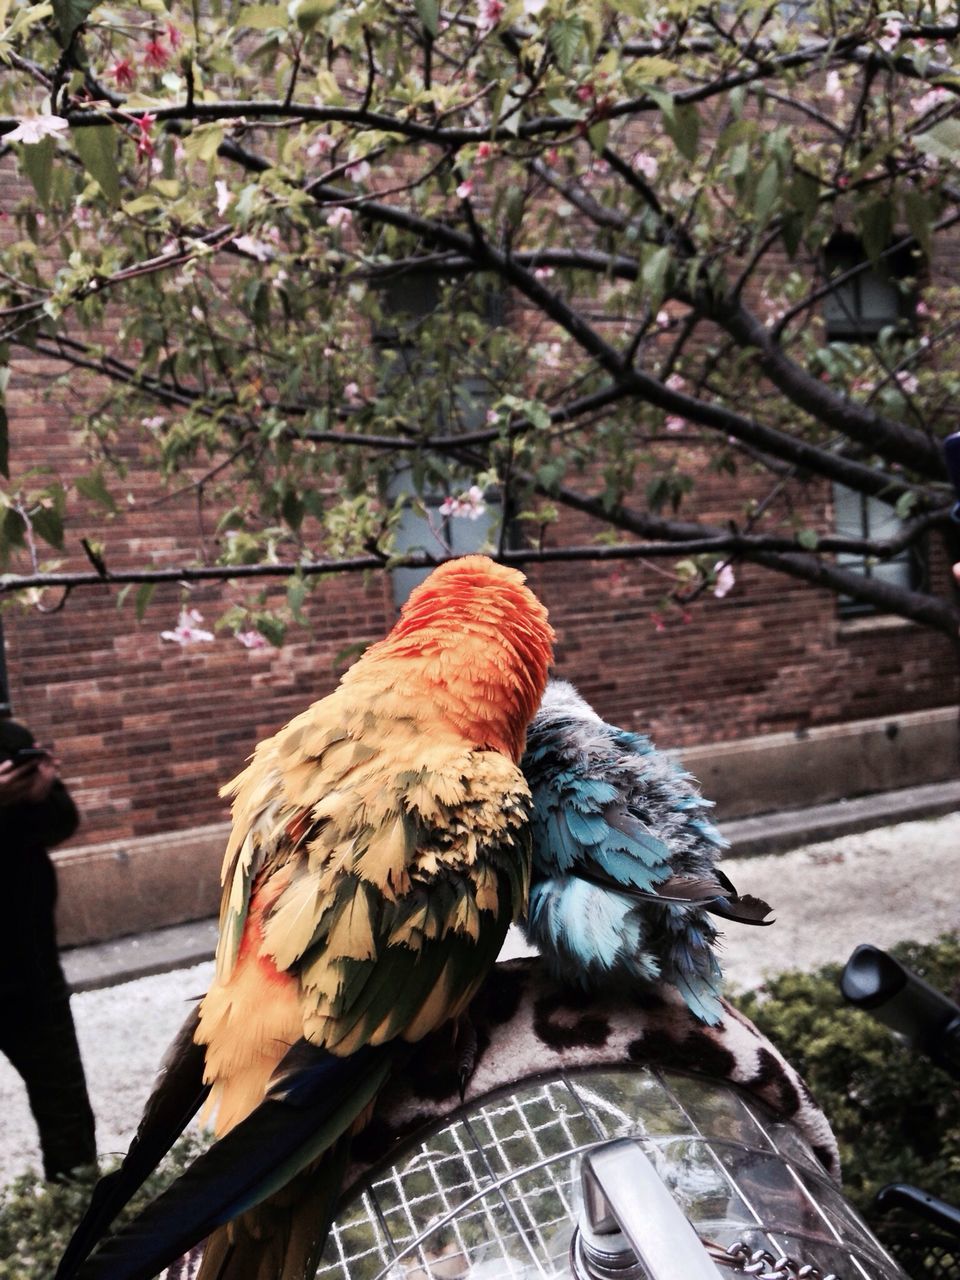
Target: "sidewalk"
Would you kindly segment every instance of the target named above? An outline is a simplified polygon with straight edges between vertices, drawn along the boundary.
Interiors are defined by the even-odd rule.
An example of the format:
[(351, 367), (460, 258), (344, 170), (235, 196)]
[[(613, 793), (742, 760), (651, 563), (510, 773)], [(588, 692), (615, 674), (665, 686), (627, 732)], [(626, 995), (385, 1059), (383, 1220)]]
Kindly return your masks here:
[[(779, 854), (817, 842), (827, 841), (893, 824), (960, 812), (960, 780), (953, 782), (904, 789), (809, 808), (723, 823), (721, 828), (731, 844), (731, 858), (740, 859)], [(189, 967), (213, 956), (217, 934), (217, 921), (210, 918), (104, 943), (64, 950), (62, 958), (68, 981), (75, 992), (92, 990), (137, 978)], [(767, 897), (755, 886), (748, 888), (753, 867), (742, 872), (743, 890)], [(768, 901), (777, 902), (776, 877)]]
[[(720, 957), (732, 991), (758, 986), (764, 975), (791, 968), (810, 970), (830, 961), (843, 962), (857, 943), (867, 941), (886, 947), (903, 940), (931, 941), (944, 932), (960, 928), (957, 887), (960, 883), (960, 812), (948, 816), (911, 821), (810, 844), (787, 853), (728, 858), (723, 865), (740, 890), (763, 897), (773, 905), (777, 923), (769, 929), (728, 926)], [(211, 956), (215, 930), (211, 921), (66, 954), (71, 980), (81, 989), (72, 1002), (98, 1126), (98, 1144), (101, 1152), (124, 1152), (169, 1041), (211, 979)], [(0, 1184), (39, 1161), (34, 1132), (21, 1081), (0, 1056)], [(508, 940), (508, 954), (524, 949), (522, 937), (515, 933)], [(725, 831), (733, 838), (735, 824), (725, 824)]]

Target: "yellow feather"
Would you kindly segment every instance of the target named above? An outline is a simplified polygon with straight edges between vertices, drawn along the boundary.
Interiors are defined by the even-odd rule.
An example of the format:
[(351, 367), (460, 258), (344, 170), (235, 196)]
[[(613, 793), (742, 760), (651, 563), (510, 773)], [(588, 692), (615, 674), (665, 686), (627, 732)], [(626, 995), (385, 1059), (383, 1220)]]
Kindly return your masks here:
[(366, 890), (358, 885), (354, 894), (339, 911), (334, 919), (327, 936), (326, 954), (332, 959), (345, 958), (360, 960), (376, 960), (377, 952)]
[(393, 820), (387, 819), (375, 833), (366, 848), (356, 861), (356, 871), (365, 880), (371, 883), (387, 897), (393, 899), (396, 895), (408, 892), (410, 882), (406, 867), (415, 849), (410, 839), (414, 829), (398, 814)]
[(264, 951), (272, 957), (278, 968), (285, 970), (290, 968), (309, 946), (324, 912), (330, 906), (320, 898), (315, 877), (303, 875), (292, 881), (278, 898), (276, 905), (264, 923)]

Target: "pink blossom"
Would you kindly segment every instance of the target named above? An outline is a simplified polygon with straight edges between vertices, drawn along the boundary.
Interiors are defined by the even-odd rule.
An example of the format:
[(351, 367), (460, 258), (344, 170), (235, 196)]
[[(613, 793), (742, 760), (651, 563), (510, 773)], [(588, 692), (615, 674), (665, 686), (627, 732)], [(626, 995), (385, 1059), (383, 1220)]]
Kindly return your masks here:
[(503, 0), (480, 0), (477, 28), (479, 34), (486, 35), (501, 21), (506, 7)]
[(931, 88), (924, 94), (912, 99), (910, 105), (913, 112), (918, 115), (923, 115), (941, 105), (947, 101), (952, 99), (953, 95), (943, 86), (936, 86)]
[(331, 135), (322, 132), (311, 135), (311, 139), (309, 144), (306, 149), (306, 154), (311, 158), (318, 158), (328, 155), (334, 147), (335, 142)]
[(159, 70), (165, 68), (169, 60), (169, 54), (160, 37), (155, 37), (146, 42), (143, 51), (143, 61), (147, 67)]
[(168, 24), (166, 30), (169, 43), (172, 49), (176, 50), (182, 44), (182, 35), (177, 27), (172, 24)]
[(496, 426), (499, 422), (499, 414), (495, 409), (489, 408), (486, 412), (485, 419), (487, 426)]
[(478, 485), (472, 485), (468, 490), (457, 497), (449, 496), (440, 504), (439, 512), (442, 517), (461, 517), (473, 520), (479, 519), (486, 510), (483, 491)]
[(243, 647), (249, 650), (258, 650), (266, 648), (268, 643), (265, 637), (258, 631), (254, 629), (247, 629), (249, 630), (235, 632), (235, 638)]
[(6, 143), (19, 142), (29, 146), (42, 142), (46, 137), (54, 137), (61, 133), (69, 127), (69, 123), (66, 119), (52, 115), (35, 115), (22, 118), (17, 126), (3, 138)]
[(247, 234), (234, 238), (233, 243), (235, 247), (245, 254), (253, 257), (261, 262), (268, 262), (275, 256), (273, 248), (266, 242), (251, 235)]
[(657, 632), (664, 632), (666, 628), (664, 620), (659, 613), (651, 613), (651, 619)]
[(632, 167), (636, 170), (645, 178), (650, 181), (654, 180), (657, 176), (658, 170), (658, 161), (653, 155), (647, 152), (637, 151), (632, 158)]
[(327, 225), (334, 228), (347, 228), (352, 224), (353, 218), (353, 214), (351, 210), (344, 206), (335, 206), (329, 211), (327, 219)]
[(554, 269), (548, 266), (536, 267), (533, 273), (535, 278), (539, 280), (547, 280), (553, 277), (555, 273)]
[(369, 178), (371, 171), (371, 165), (364, 159), (357, 159), (348, 165), (345, 170), (346, 176), (355, 184), (359, 184), (365, 181)]
[(155, 146), (151, 136), (151, 132), (156, 119), (146, 111), (139, 117), (135, 117), (133, 121), (138, 131), (136, 138), (137, 159), (151, 159), (155, 151)]
[(493, 147), (490, 142), (484, 141), (479, 144), (477, 148), (476, 154), (479, 159), (489, 159), (493, 154)]
[(214, 634), (201, 628), (197, 625), (203, 621), (202, 615), (195, 609), (181, 609), (176, 626), (173, 630), (164, 631), (160, 633), (160, 639), (178, 644), (182, 647), (196, 643), (214, 641)]
[(670, 374), (665, 383), (666, 389), (673, 391), (684, 391), (686, 387), (685, 379), (677, 372)]
[(905, 370), (895, 372), (894, 379), (898, 387), (904, 394), (912, 396), (916, 394), (919, 388), (919, 384), (915, 375)]
[(119, 89), (126, 91), (132, 88), (136, 80), (136, 72), (133, 64), (128, 58), (120, 58), (113, 66), (108, 73), (112, 78)]
[(665, 420), (664, 427), (669, 432), (676, 432), (683, 431), (686, 427), (687, 421), (684, 417), (677, 415), (668, 415)]
[(878, 41), (879, 47), (886, 52), (892, 52), (900, 42), (902, 29), (901, 23), (892, 17), (885, 22), (881, 35)]
[(838, 71), (832, 69), (826, 76), (824, 87), (824, 94), (835, 101), (842, 101), (844, 94), (844, 88), (843, 83)]
[(661, 19), (654, 25), (654, 33), (658, 38), (663, 39), (669, 38), (673, 31), (673, 23), (668, 19)]
[(728, 563), (719, 562), (713, 567), (717, 575), (713, 591), (714, 596), (721, 599), (728, 594), (735, 584), (735, 575), (732, 566)]
[(355, 381), (350, 381), (344, 387), (344, 395), (350, 404), (355, 405), (360, 404), (360, 389), (359, 384)]
[(915, 315), (920, 318), (927, 318), (930, 314), (930, 310), (926, 302), (921, 299), (916, 303), (915, 310)]
[(152, 431), (158, 430), (164, 426), (166, 419), (161, 415), (155, 415), (157, 416), (147, 417), (141, 420), (141, 425)]
[(217, 179), (214, 184), (217, 198), (217, 211), (219, 216), (223, 217), (227, 209), (234, 198), (226, 182), (221, 179)]
[(465, 179), (456, 187), (456, 194), (460, 200), (466, 200), (472, 195), (474, 188), (473, 182), (469, 179)]
[(669, 327), (671, 323), (671, 317), (669, 311), (662, 309), (658, 311), (656, 318), (656, 323), (658, 327), (663, 328)]

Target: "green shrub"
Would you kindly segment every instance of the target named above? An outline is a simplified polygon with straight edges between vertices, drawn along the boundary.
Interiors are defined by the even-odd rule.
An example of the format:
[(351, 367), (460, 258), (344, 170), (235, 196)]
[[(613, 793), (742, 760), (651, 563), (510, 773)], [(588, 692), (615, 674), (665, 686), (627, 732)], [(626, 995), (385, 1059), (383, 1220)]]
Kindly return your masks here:
[[(773, 1041), (804, 1078), (834, 1129), (840, 1147), (845, 1191), (881, 1237), (893, 1241), (899, 1229), (895, 1217), (888, 1224), (873, 1211), (875, 1191), (890, 1181), (910, 1182), (953, 1204), (960, 1204), (960, 1088), (954, 1080), (867, 1015), (851, 1008), (843, 1000), (838, 989), (839, 966), (828, 966), (814, 974), (785, 973), (737, 1001), (739, 1007)], [(960, 937), (948, 936), (931, 945), (904, 943), (890, 949), (891, 953), (935, 987), (960, 1003)]]
[[(64, 1182), (48, 1183), (36, 1172), (26, 1172), (0, 1191), (0, 1280), (49, 1280), (77, 1223), (85, 1210), (98, 1175), (91, 1168)], [(147, 1181), (118, 1221), (122, 1221), (136, 1213), (194, 1160), (202, 1147), (200, 1140), (188, 1135), (177, 1143), (161, 1166)], [(106, 1173), (119, 1162), (103, 1166), (101, 1172)]]

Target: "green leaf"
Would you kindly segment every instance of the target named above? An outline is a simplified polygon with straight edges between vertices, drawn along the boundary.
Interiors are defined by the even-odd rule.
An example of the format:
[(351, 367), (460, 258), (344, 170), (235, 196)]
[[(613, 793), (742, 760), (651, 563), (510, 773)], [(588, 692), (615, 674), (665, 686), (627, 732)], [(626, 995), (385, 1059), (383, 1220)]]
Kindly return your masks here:
[(97, 183), (109, 203), (116, 207), (120, 206), (120, 185), (116, 159), (114, 127), (106, 125), (71, 129), (73, 145), (85, 169)]
[(597, 122), (588, 128), (588, 139), (593, 150), (598, 153), (602, 152), (606, 144), (609, 133), (610, 123), (608, 119), (604, 119)]
[(768, 219), (779, 194), (780, 178), (779, 167), (775, 161), (770, 160), (764, 168), (758, 181), (754, 202), (754, 213), (759, 226), (765, 225)]
[(903, 194), (904, 214), (908, 225), (929, 262), (932, 255), (932, 226), (936, 213), (935, 205), (923, 192), (908, 188)]
[(696, 159), (699, 136), (700, 124), (698, 112), (692, 104), (678, 106), (674, 105), (672, 113), (662, 112), (665, 130), (683, 157), (691, 161)]
[(960, 121), (954, 118), (942, 121), (923, 133), (914, 136), (912, 140), (917, 149), (927, 154), (956, 163), (960, 160)]
[(99, 0), (51, 0), (52, 9), (59, 28), (62, 46), (67, 47), (77, 29), (97, 6)]
[(799, 531), (796, 536), (797, 543), (803, 548), (811, 551), (816, 550), (819, 544), (819, 536), (815, 530), (807, 528)]
[(35, 511), (31, 513), (30, 521), (34, 531), (50, 545), (58, 549), (62, 549), (63, 543), (64, 526), (61, 514), (54, 507), (41, 507)]
[(916, 505), (917, 499), (917, 495), (913, 492), (908, 491), (900, 495), (895, 505), (895, 513), (900, 520), (906, 520)]
[(36, 191), (39, 202), (44, 209), (48, 208), (51, 186), (53, 157), (55, 149), (55, 143), (52, 137), (47, 136), (37, 143), (23, 145), (20, 152), (21, 164)]
[(857, 214), (864, 248), (871, 261), (877, 262), (881, 253), (888, 247), (892, 232), (893, 204), (886, 198), (880, 198), (862, 207)]
[(584, 37), (584, 23), (580, 17), (556, 19), (549, 26), (548, 39), (561, 70), (569, 74)]
[(246, 5), (238, 12), (239, 25), (254, 30), (267, 30), (287, 27), (288, 14), (286, 5), (274, 5), (256, 4)]
[(77, 477), (74, 482), (76, 489), (80, 495), (114, 513), (117, 511), (116, 503), (106, 486), (101, 470), (99, 468), (88, 475)]
[(422, 22), (424, 27), (431, 37), (435, 38), (438, 32), (439, 12), (439, 0), (414, 0), (416, 11)]
[(641, 282), (644, 294), (650, 307), (656, 310), (665, 295), (667, 277), (672, 261), (672, 251), (667, 245), (653, 251), (644, 261), (641, 272)]
[(138, 622), (142, 622), (148, 607), (156, 589), (156, 583), (152, 582), (147, 582), (140, 585), (137, 590), (135, 598), (135, 611)]

